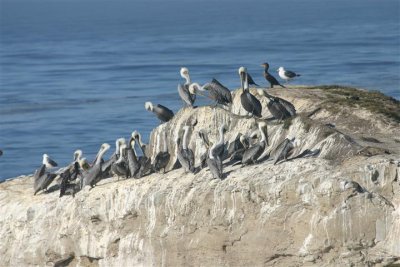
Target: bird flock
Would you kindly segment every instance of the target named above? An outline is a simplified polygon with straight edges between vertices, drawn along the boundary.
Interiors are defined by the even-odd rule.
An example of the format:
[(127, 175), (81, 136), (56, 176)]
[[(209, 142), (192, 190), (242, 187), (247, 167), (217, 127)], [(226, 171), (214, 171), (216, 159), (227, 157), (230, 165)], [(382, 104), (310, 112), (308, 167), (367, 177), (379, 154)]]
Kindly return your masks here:
[[(58, 164), (46, 154), (43, 155), (42, 166), (34, 173), (34, 195), (41, 191), (48, 192), (49, 185), (56, 179), (57, 183), (55, 188), (60, 190), (60, 198), (64, 195), (74, 195), (86, 186), (95, 187), (100, 180), (113, 176), (138, 179), (151, 173), (158, 172), (165, 173), (168, 165), (173, 167), (169, 169), (176, 169), (182, 167), (186, 173), (196, 173), (200, 170), (207, 167), (214, 178), (224, 179), (223, 166), (226, 159), (228, 164), (240, 164), (244, 165), (255, 164), (261, 161), (263, 153), (268, 145), (267, 126), (266, 120), (258, 120), (258, 131), (248, 134), (239, 134), (235, 140), (229, 143), (225, 142), (224, 136), (228, 129), (225, 123), (219, 126), (219, 139), (214, 143), (210, 142), (206, 132), (202, 130), (198, 134), (207, 151), (196, 160), (193, 151), (189, 148), (188, 135), (192, 125), (183, 125), (183, 136), (178, 134), (174, 140), (175, 146), (175, 151), (168, 151), (166, 131), (161, 131), (156, 137), (158, 143), (163, 143), (163, 148), (155, 155), (150, 154), (139, 132), (133, 130), (128, 141), (124, 138), (118, 138), (115, 143), (115, 151), (108, 160), (104, 160), (104, 154), (112, 147), (106, 143), (102, 144), (92, 163), (85, 159), (81, 150), (75, 150), (73, 160), (68, 166), (55, 170)], [(178, 93), (183, 103), (185, 108), (196, 108), (194, 104), (197, 96), (207, 97), (214, 101), (216, 106), (220, 107), (230, 112), (233, 102), (231, 91), (220, 82), (214, 78), (210, 82), (203, 85), (191, 81), (188, 68), (182, 67), (179, 74), (186, 82), (178, 84)], [(247, 113), (246, 118), (258, 119), (262, 117), (262, 103), (249, 91), (249, 85), (258, 86), (250, 75), (245, 67), (240, 67), (238, 71), (241, 87), (240, 102), (243, 108)], [(290, 102), (275, 96), (270, 95), (265, 89), (258, 88), (256, 92), (261, 97), (266, 97), (268, 101), (267, 107), (274, 119), (281, 121), (296, 115), (296, 109)], [(173, 111), (163, 105), (145, 101), (145, 109), (153, 113), (161, 123), (167, 122), (174, 117)], [(280, 152), (276, 157), (274, 163), (285, 159), (292, 148), (294, 139), (285, 139), (277, 148)], [(264, 62), (264, 77), (269, 83), (271, 88), (278, 86), (285, 88), (274, 76), (269, 73), (269, 64)], [(278, 71), (279, 77), (286, 82), (300, 75), (280, 67)], [(172, 158), (176, 158), (176, 162), (170, 162)], [(196, 167), (195, 161), (200, 162)], [(255, 140), (257, 136), (260, 140)]]

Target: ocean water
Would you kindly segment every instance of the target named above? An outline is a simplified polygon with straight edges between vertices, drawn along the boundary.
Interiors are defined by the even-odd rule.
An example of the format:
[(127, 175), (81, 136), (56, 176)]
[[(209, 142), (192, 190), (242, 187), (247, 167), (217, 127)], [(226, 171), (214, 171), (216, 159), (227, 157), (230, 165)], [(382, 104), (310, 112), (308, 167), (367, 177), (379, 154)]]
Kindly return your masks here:
[[(175, 88), (181, 80), (179, 73), (180, 66), (188, 66), (193, 81), (204, 83), (214, 77), (233, 90), (240, 86), (237, 67), (246, 66), (256, 82), (265, 86), (260, 63), (269, 62), (273, 70), (282, 65), (303, 75), (295, 84), (344, 84), (380, 91), (400, 99), (400, 9), (398, 0), (336, 0), (332, 1), (314, 0), (297, 1), (293, 0), (206, 1), (194, 0), (162, 1), (45, 1), (41, 0), (23, 1), (0, 1), (0, 147), (5, 153), (0, 159), (0, 180), (18, 175), (31, 173), (40, 166), (43, 153), (47, 153), (61, 165), (70, 163), (74, 149), (82, 149), (88, 159), (92, 159), (102, 142), (113, 144), (116, 138), (129, 135), (135, 129), (140, 131), (146, 139), (152, 128), (158, 125), (157, 119), (143, 109), (145, 100), (163, 104), (176, 111), (182, 106)], [(204, 99), (200, 104), (208, 104)]]

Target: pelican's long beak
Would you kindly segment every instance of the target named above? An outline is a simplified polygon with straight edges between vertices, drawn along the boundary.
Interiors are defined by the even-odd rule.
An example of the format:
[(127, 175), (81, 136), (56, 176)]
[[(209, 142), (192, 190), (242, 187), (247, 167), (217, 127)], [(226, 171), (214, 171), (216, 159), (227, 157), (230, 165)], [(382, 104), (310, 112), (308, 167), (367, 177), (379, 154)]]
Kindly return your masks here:
[(241, 88), (244, 89), (245, 79), (245, 72), (241, 72), (240, 75), (241, 84)]

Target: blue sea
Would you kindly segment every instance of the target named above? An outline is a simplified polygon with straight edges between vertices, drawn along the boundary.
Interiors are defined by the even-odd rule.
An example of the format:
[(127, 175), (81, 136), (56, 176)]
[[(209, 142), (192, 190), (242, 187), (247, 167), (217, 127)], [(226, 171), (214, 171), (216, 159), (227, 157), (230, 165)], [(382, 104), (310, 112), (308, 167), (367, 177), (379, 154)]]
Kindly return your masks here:
[(45, 1), (41, 0), (21, 1), (0, 0), (0, 148), (5, 152), (0, 159), (0, 180), (32, 172), (41, 165), (42, 153), (47, 153), (62, 166), (72, 161), (72, 152), (80, 147), (88, 159), (92, 159), (102, 142), (114, 143), (116, 138), (129, 135), (136, 128), (146, 137), (159, 121), (143, 108), (145, 100), (163, 104), (176, 111), (181, 107), (176, 85), (182, 81), (178, 71), (182, 65), (188, 67), (193, 81), (204, 83), (214, 77), (233, 90), (240, 86), (237, 68), (245, 65), (257, 83), (265, 85), (260, 64), (268, 61), (273, 71), (282, 65), (303, 75), (295, 83), (308, 85), (327, 84), (343, 84), (381, 91), (400, 100), (400, 0), (303, 0), (236, 0), (116, 1)]

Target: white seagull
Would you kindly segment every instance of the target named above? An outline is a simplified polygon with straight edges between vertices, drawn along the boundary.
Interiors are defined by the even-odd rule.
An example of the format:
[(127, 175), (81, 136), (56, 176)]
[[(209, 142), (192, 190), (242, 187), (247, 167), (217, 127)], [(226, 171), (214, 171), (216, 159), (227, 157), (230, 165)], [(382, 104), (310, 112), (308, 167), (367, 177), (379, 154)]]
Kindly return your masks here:
[(43, 159), (42, 164), (46, 166), (46, 168), (53, 168), (58, 166), (59, 165), (46, 154), (43, 154)]
[(279, 75), (281, 79), (285, 80), (287, 82), (292, 79), (296, 77), (301, 76), (300, 74), (295, 74), (297, 73), (287, 70), (285, 70), (284, 67), (279, 67), (278, 70), (277, 69)]

